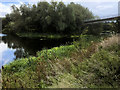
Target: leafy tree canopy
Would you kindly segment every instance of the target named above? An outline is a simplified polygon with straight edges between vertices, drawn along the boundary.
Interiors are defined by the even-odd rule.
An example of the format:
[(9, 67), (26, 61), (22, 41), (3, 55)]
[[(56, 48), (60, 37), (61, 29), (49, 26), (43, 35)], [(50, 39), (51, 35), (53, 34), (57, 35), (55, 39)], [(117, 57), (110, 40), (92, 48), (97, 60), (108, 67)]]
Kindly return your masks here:
[[(48, 33), (52, 33), (67, 34), (71, 34), (77, 32), (82, 32), (82, 25), (83, 21), (87, 19), (90, 19), (94, 18), (93, 13), (88, 10), (89, 9), (84, 7), (79, 4), (76, 4), (72, 2), (70, 4), (66, 5), (62, 2), (49, 2), (51, 3), (45, 2), (38, 2), (37, 5), (26, 5), (24, 4), (19, 7), (19, 8), (14, 5), (12, 7), (12, 11), (11, 13), (6, 15), (5, 21), (4, 19), (4, 27), (9, 28), (9, 32), (19, 33), (20, 32), (31, 32)], [(7, 28), (6, 31), (8, 30)]]

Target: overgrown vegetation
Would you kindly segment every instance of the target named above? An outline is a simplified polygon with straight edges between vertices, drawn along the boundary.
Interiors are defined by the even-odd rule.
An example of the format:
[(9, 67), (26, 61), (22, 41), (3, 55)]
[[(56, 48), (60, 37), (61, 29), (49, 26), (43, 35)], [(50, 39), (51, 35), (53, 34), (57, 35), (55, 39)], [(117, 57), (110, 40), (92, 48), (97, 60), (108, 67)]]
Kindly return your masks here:
[[(81, 37), (80, 41), (74, 43), (73, 45), (67, 46), (56, 47), (52, 49), (46, 50), (46, 49), (41, 51), (36, 54), (39, 56), (35, 57), (23, 58), (19, 60), (16, 60), (8, 65), (4, 66), (2, 70), (3, 88), (29, 88), (33, 88), (60, 87), (88, 87), (92, 88), (101, 87), (110, 87), (112, 88), (119, 87), (119, 68), (120, 64), (119, 60), (120, 56), (119, 57), (120, 51), (119, 53), (120, 46), (117, 44), (112, 45), (106, 48), (103, 48), (99, 46), (99, 51), (97, 52), (96, 53), (97, 43), (104, 39), (103, 38), (90, 36), (81, 36)], [(93, 39), (96, 38), (96, 40)]]
[[(106, 31), (118, 33), (117, 28), (118, 22), (110, 22), (90, 24), (87, 25), (83, 24), (83, 20), (91, 19), (95, 18), (91, 12), (86, 8), (78, 4), (72, 2), (66, 6), (63, 2), (56, 3), (58, 2), (50, 2), (52, 3), (44, 2), (40, 2), (35, 5), (21, 5), (20, 8), (13, 5), (11, 10), (13, 10), (11, 14), (7, 14), (3, 21), (3, 33), (11, 33), (19, 36), (20, 37), (45, 37), (50, 38), (73, 37), (71, 38), (77, 37), (81, 38), (78, 41), (74, 41), (72, 45), (61, 46), (59, 47), (55, 47), (51, 49), (44, 49), (41, 51), (37, 52), (37, 56), (33, 57), (24, 58), (18, 59), (3, 67), (2, 72), (2, 80), (3, 88), (54, 88), (52, 87), (61, 88), (63, 87), (74, 88), (78, 87), (83, 88), (96, 88), (101, 87), (118, 88), (120, 84), (120, 74), (119, 70), (120, 62), (119, 60), (120, 56), (120, 45), (116, 45), (116, 36), (113, 43), (111, 40), (110, 43), (106, 43), (100, 44), (105, 39), (108, 34), (102, 36), (98, 36), (106, 33), (100, 33)], [(10, 47), (14, 43), (10, 43)]]

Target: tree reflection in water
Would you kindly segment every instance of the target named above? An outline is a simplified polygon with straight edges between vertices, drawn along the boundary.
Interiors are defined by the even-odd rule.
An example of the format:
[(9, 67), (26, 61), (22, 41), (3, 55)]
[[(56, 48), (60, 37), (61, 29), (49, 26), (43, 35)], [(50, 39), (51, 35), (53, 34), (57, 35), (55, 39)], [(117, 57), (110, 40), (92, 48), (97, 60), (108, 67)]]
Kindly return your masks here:
[(20, 38), (16, 36), (12, 35), (6, 35), (8, 36), (3, 36), (2, 39), (3, 42), (8, 45), (8, 48), (15, 49), (15, 50), (14, 54), (16, 58), (15, 59), (24, 57), (28, 57), (30, 55), (36, 56), (36, 52), (42, 50), (44, 48), (49, 48), (47, 49), (54, 47), (66, 44), (66, 42), (69, 44), (74, 40), (70, 38), (53, 39), (49, 39), (41, 38), (43, 39), (39, 38)]

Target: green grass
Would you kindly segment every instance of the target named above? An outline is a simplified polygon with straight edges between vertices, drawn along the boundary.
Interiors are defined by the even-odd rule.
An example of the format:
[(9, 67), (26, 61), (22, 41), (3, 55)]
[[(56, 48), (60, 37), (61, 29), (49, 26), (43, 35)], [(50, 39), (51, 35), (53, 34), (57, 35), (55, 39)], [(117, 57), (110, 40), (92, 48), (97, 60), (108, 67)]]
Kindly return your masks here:
[[(77, 64), (75, 63), (70, 64), (70, 60), (68, 58), (67, 60), (67, 64), (64, 65), (68, 65), (69, 62), (69, 67), (69, 68), (65, 68), (64, 73), (60, 74), (59, 78), (58, 79), (58, 83), (52, 85), (50, 88), (57, 87), (63, 87), (71, 88), (69, 87), (76, 88), (119, 88), (120, 80), (120, 74), (119, 70), (120, 66), (120, 54), (119, 49), (120, 51), (120, 46), (116, 44), (117, 45), (111, 45), (111, 46), (104, 49), (101, 49), (100, 51), (93, 54), (88, 58), (84, 57), (82, 63), (81, 61), (77, 61)], [(67, 73), (65, 71), (68, 69)], [(64, 59), (64, 63), (66, 63), (65, 61)], [(79, 60), (78, 58), (77, 60)], [(75, 59), (74, 60), (75, 62)], [(70, 68), (70, 71), (69, 69)]]
[(42, 38), (55, 39), (66, 38), (64, 37), (69, 38), (79, 38), (81, 36), (79, 35), (69, 35), (55, 34), (46, 34), (32, 33), (17, 33), (16, 35), (20, 37), (24, 37), (33, 38)]
[(67, 35), (63, 35), (55, 34), (44, 34), (32, 33), (18, 33), (16, 34), (20, 37), (24, 37), (35, 38), (48, 38), (52, 39), (56, 38), (60, 39), (59, 38), (67, 37)]
[(9, 64), (4, 66), (4, 69), (2, 70), (3, 88), (44, 88), (51, 87), (49, 88), (58, 87), (88, 87), (92, 88), (101, 87), (119, 87), (119, 69), (120, 63), (119, 58), (120, 53), (119, 51), (120, 47), (116, 45), (113, 45), (104, 49), (102, 48), (97, 52), (94, 51), (94, 44), (103, 40), (103, 38), (94, 36), (81, 36), (80, 40), (79, 41), (75, 41), (74, 40), (73, 45), (69, 45), (57, 47), (55, 47), (51, 49), (44, 49), (41, 51), (37, 52), (37, 57), (22, 58), (18, 60), (16, 60)]
[[(78, 78), (79, 78), (79, 82), (83, 87), (86, 86), (90, 88), (104, 88), (102, 87), (107, 88), (118, 88), (120, 83), (119, 82), (120, 78), (119, 80), (120, 71), (119, 73), (120, 61), (119, 62), (120, 58), (118, 55), (119, 54), (114, 53), (114, 54), (109, 51), (110, 50), (105, 50), (103, 49), (98, 52), (92, 55), (91, 58), (86, 58), (83, 62), (79, 64), (78, 68), (76, 68), (74, 69), (74, 73), (77, 79)], [(114, 48), (112, 48), (111, 51), (114, 52), (115, 52)], [(117, 50), (119, 49), (118, 47)], [(113, 45), (112, 47), (114, 47)], [(111, 48), (110, 46), (109, 48)]]

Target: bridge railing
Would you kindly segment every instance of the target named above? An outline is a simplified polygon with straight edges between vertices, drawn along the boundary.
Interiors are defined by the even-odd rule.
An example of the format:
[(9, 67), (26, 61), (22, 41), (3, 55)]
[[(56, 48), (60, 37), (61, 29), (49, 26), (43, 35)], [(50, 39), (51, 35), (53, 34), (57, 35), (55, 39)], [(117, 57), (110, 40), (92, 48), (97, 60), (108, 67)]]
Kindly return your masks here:
[(119, 20), (120, 16), (117, 16), (113, 17), (104, 18), (100, 19), (102, 18), (94, 19), (85, 20), (84, 23), (88, 24), (93, 23), (102, 22), (114, 20)]

